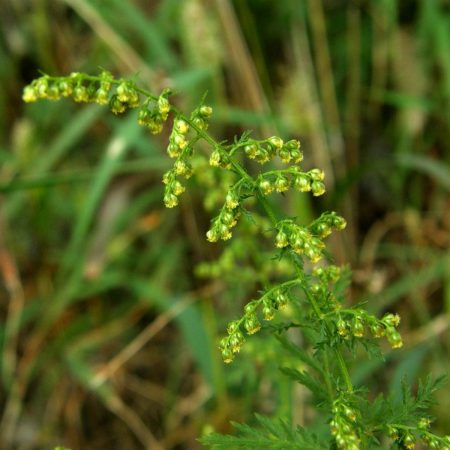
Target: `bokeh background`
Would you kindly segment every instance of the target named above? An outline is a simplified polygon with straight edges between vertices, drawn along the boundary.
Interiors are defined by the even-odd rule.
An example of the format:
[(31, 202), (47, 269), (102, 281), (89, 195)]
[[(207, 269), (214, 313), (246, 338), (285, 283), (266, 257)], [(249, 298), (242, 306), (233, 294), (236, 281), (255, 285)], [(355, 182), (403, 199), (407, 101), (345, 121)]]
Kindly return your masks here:
[[(229, 420), (250, 421), (254, 411), (293, 418), (298, 423), (307, 425), (312, 413), (304, 396), (277, 372), (277, 356), (259, 358), (260, 352), (271, 350), (264, 337), (250, 339), (248, 355), (224, 367), (216, 346), (228, 320), (236, 316), (258, 286), (230, 282), (230, 277), (199, 278), (198, 264), (218, 258), (222, 250), (203, 239), (213, 212), (203, 206), (204, 187), (193, 178), (178, 210), (163, 209), (161, 175), (171, 164), (165, 153), (168, 131), (155, 138), (137, 126), (134, 113), (118, 118), (96, 105), (75, 105), (70, 100), (23, 105), (20, 90), (41, 72), (60, 75), (76, 71), (97, 72), (104, 68), (119, 76), (132, 76), (154, 93), (170, 85), (177, 93), (174, 102), (187, 112), (195, 107), (205, 92), (214, 110), (211, 132), (220, 139), (229, 139), (249, 128), (257, 138), (272, 135), (300, 139), (305, 153), (305, 167), (319, 166), (326, 171), (328, 194), (321, 200), (291, 199), (290, 209), (307, 218), (327, 208), (337, 211), (348, 219), (347, 231), (330, 242), (337, 261), (352, 265), (354, 277), (348, 301), (368, 300), (368, 309), (378, 313), (388, 310), (402, 314), (403, 351), (387, 352), (385, 363), (361, 358), (353, 372), (354, 382), (398, 396), (401, 379), (449, 373), (450, 251), (450, 2), (443, 0), (162, 0), (158, 1), (86, 0), (0, 0), (0, 316), (1, 324), (0, 449), (49, 449), (59, 444), (76, 449), (199, 449), (196, 439), (206, 429), (229, 431)], [(439, 392), (435, 429), (448, 433), (450, 426), (449, 389)]]

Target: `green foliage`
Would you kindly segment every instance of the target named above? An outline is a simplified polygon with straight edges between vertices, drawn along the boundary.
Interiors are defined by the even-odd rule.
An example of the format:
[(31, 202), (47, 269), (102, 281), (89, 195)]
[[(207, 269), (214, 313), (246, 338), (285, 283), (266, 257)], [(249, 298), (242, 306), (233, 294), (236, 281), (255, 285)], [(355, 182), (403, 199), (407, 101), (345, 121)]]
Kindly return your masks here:
[(300, 450), (320, 450), (329, 448), (322, 442), (315, 435), (300, 427), (294, 429), (292, 425), (282, 420), (272, 420), (256, 414), (256, 419), (257, 423), (254, 427), (244, 424), (232, 423), (237, 432), (235, 436), (212, 433), (200, 439), (203, 444), (214, 450), (255, 449), (259, 448), (273, 450), (291, 449)]
[[(440, 383), (429, 380), (419, 386), (417, 395), (413, 398), (405, 382), (403, 386), (403, 400), (400, 406), (380, 397), (371, 405), (364, 390), (354, 389), (343, 354), (347, 348), (353, 351), (360, 340), (367, 349), (373, 344), (373, 340), (385, 336), (393, 349), (402, 347), (402, 340), (397, 330), (401, 318), (395, 314), (385, 314), (380, 320), (360, 307), (345, 308), (345, 290), (339, 287), (342, 270), (333, 264), (316, 265), (325, 255), (325, 239), (334, 229), (342, 230), (347, 222), (334, 212), (323, 213), (308, 226), (299, 225), (294, 217), (279, 219), (266, 197), (273, 192), (283, 193), (291, 189), (319, 196), (325, 192), (324, 172), (316, 168), (306, 172), (298, 166), (303, 158), (298, 140), (285, 142), (277, 136), (256, 141), (246, 132), (231, 144), (216, 141), (206, 130), (213, 109), (202, 102), (188, 117), (170, 104), (167, 90), (156, 96), (140, 88), (131, 80), (117, 80), (107, 71), (98, 76), (75, 73), (67, 77), (52, 77), (45, 75), (25, 87), (23, 97), (25, 102), (34, 102), (39, 99), (58, 100), (63, 97), (71, 97), (77, 102), (108, 104), (113, 113), (121, 114), (130, 109), (138, 108), (138, 123), (155, 135), (161, 132), (170, 112), (175, 116), (167, 150), (169, 157), (175, 160), (173, 167), (163, 175), (165, 185), (164, 202), (168, 209), (178, 205), (179, 197), (185, 190), (184, 182), (193, 175), (193, 160), (195, 148), (202, 139), (210, 148), (209, 166), (230, 171), (235, 178), (225, 195), (225, 201), (206, 234), (207, 241), (229, 240), (242, 215), (252, 217), (247, 205), (249, 198), (256, 199), (269, 220), (276, 250), (273, 260), (287, 260), (292, 268), (290, 278), (268, 284), (257, 299), (248, 301), (240, 318), (229, 323), (227, 328), (228, 336), (222, 339), (219, 346), (224, 362), (231, 363), (246, 341), (245, 335), (257, 334), (264, 322), (270, 322), (286, 308), (296, 306), (296, 328), (310, 330), (305, 334), (315, 351), (312, 355), (287, 339), (281, 328), (274, 332), (287, 351), (310, 369), (300, 370), (294, 367), (282, 367), (281, 371), (289, 378), (309, 389), (317, 406), (329, 413), (329, 434), (319, 442), (316, 437), (300, 427), (294, 429), (287, 422), (270, 420), (257, 415), (258, 427), (235, 424), (237, 436), (224, 436), (214, 433), (203, 438), (202, 442), (215, 448), (296, 448), (309, 449), (328, 448), (334, 445), (339, 449), (354, 450), (378, 446), (384, 433), (397, 445), (412, 449), (419, 438), (430, 448), (448, 448), (448, 438), (439, 438), (429, 431), (430, 420), (426, 414), (433, 393)], [(244, 156), (264, 165), (277, 156), (285, 164), (292, 164), (286, 169), (271, 170), (252, 176), (241, 161)]]
[[(241, 219), (251, 217), (258, 231), (253, 235), (256, 242), (270, 242), (273, 248), (270, 258), (263, 263), (267, 268), (258, 297), (247, 301), (241, 316), (228, 324), (227, 335), (221, 339), (219, 346), (224, 362), (231, 363), (243, 348), (247, 338), (264, 328), (275, 335), (290, 355), (291, 367), (281, 367), (283, 375), (309, 389), (321, 415), (322, 424), (328, 423), (328, 429), (319, 438), (301, 427), (294, 428), (287, 422), (257, 416), (258, 427), (236, 424), (237, 436), (207, 435), (201, 441), (217, 449), (234, 448), (302, 448), (307, 449), (336, 448), (346, 450), (370, 449), (391, 440), (393, 448), (413, 448), (418, 439), (431, 448), (449, 449), (449, 437), (440, 438), (429, 431), (430, 419), (426, 414), (433, 393), (440, 383), (429, 380), (420, 385), (416, 396), (412, 396), (405, 384), (401, 405), (380, 397), (371, 404), (367, 390), (353, 386), (348, 366), (361, 346), (372, 355), (377, 354), (379, 338), (385, 337), (393, 350), (402, 347), (403, 341), (397, 329), (400, 322), (400, 315), (388, 313), (379, 318), (365, 310), (361, 304), (348, 308), (345, 289), (348, 273), (335, 265), (326, 250), (325, 240), (331, 233), (345, 228), (347, 221), (334, 212), (325, 212), (305, 226), (295, 217), (281, 215), (269, 201), (270, 194), (291, 191), (321, 196), (325, 193), (324, 172), (316, 168), (306, 171), (300, 165), (303, 157), (298, 140), (283, 141), (279, 136), (256, 140), (247, 132), (230, 143), (217, 141), (207, 131), (213, 108), (201, 102), (188, 116), (170, 103), (170, 90), (155, 95), (139, 87), (132, 80), (117, 79), (105, 71), (97, 76), (75, 73), (67, 77), (41, 76), (24, 89), (23, 98), (27, 103), (42, 99), (55, 100), (70, 96), (75, 102), (107, 105), (115, 115), (133, 109), (138, 109), (137, 122), (154, 134), (160, 134), (171, 113), (174, 117), (166, 153), (175, 163), (163, 176), (165, 206), (171, 208), (176, 207), (189, 179), (195, 172), (196, 158), (208, 159), (210, 170), (224, 170), (230, 174), (219, 211), (212, 220), (205, 237), (210, 243), (232, 239), (232, 230), (242, 228)], [(304, 348), (289, 340), (288, 331), (297, 327), (307, 343)], [(264, 166), (275, 159), (279, 168), (264, 171)], [(247, 160), (253, 160), (261, 166), (254, 174)], [(282, 271), (275, 269), (281, 260), (286, 264)], [(199, 149), (201, 144), (208, 149), (207, 156)], [(81, 224), (79, 237), (85, 232), (85, 227)]]

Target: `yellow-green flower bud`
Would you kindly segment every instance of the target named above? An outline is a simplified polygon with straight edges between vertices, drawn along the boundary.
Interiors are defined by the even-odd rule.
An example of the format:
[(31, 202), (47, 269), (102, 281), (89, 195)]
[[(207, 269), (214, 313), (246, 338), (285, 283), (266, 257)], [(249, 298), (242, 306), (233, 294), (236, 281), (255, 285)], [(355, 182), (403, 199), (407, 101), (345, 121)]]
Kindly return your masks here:
[(250, 335), (255, 333), (259, 331), (261, 327), (261, 325), (256, 315), (254, 314), (253, 314), (245, 318), (244, 323), (244, 327), (248, 334)]
[(178, 205), (178, 200), (177, 196), (170, 192), (165, 194), (164, 199), (165, 206), (168, 208), (172, 208)]
[(204, 105), (200, 107), (199, 112), (199, 113), (203, 118), (207, 119), (211, 116), (213, 111), (212, 107), (205, 105)]
[(176, 196), (180, 195), (185, 191), (185, 187), (177, 180), (174, 180), (172, 188), (173, 192)]
[(400, 334), (397, 332), (395, 328), (391, 327), (389, 327), (386, 332), (388, 341), (393, 349), (401, 348), (403, 345), (402, 339)]
[(337, 330), (339, 335), (343, 337), (347, 335), (348, 333), (347, 323), (341, 318), (336, 322), (336, 324)]
[(75, 102), (86, 102), (89, 100), (89, 96), (88, 91), (86, 87), (81, 85), (79, 85), (74, 88), (73, 94), (73, 98)]
[(265, 305), (263, 308), (262, 312), (263, 314), (264, 320), (270, 321), (271, 320), (275, 317), (275, 309), (268, 305)]
[(251, 159), (255, 159), (257, 154), (258, 149), (257, 145), (253, 143), (254, 144), (249, 144), (244, 147), (244, 150), (247, 156)]
[(167, 118), (168, 114), (170, 111), (170, 104), (166, 96), (162, 95), (158, 97), (158, 108), (159, 112), (164, 119), (164, 120)]
[(189, 131), (189, 126), (187, 122), (181, 119), (177, 119), (175, 123), (175, 128), (179, 133), (184, 135), (185, 134)]
[(100, 88), (96, 91), (95, 98), (96, 103), (100, 104), (101, 105), (105, 105), (109, 103), (109, 99), (108, 92), (105, 90), (101, 88)]
[(211, 154), (210, 156), (209, 163), (212, 167), (220, 167), (221, 160), (221, 156), (219, 151), (218, 150), (214, 150)]
[(232, 362), (234, 358), (234, 355), (231, 349), (229, 348), (225, 348), (221, 350), (222, 357), (224, 362), (227, 363), (227, 364)]
[(273, 190), (274, 188), (272, 184), (269, 180), (265, 179), (262, 179), (259, 183), (259, 189), (261, 190), (264, 195), (266, 195), (270, 194)]
[(216, 242), (218, 241), (220, 236), (219, 235), (217, 231), (213, 228), (214, 229), (210, 229), (206, 234), (207, 240), (210, 242)]
[(267, 139), (269, 140), (267, 140), (270, 146), (277, 150), (280, 150), (283, 146), (283, 141), (280, 137), (274, 136), (271, 137)]
[(294, 179), (294, 188), (301, 192), (309, 192), (311, 189), (311, 185), (309, 177), (305, 174), (297, 174)]
[(22, 98), (24, 102), (29, 103), (34, 102), (38, 100), (38, 96), (35, 87), (34, 87), (30, 85), (24, 87)]
[(278, 192), (284, 192), (288, 190), (289, 188), (289, 183), (287, 179), (283, 176), (278, 176), (275, 182), (275, 190)]
[(312, 180), (319, 181), (323, 181), (325, 176), (324, 172), (321, 170), (316, 168), (309, 171), (309, 174)]
[[(120, 114), (124, 112), (125, 112), (126, 108), (125, 104), (121, 102), (117, 96), (118, 95), (113, 95), (110, 100), (109, 104), (111, 111), (115, 114)], [(75, 88), (74, 92), (74, 96), (77, 89), (78, 88)]]
[(239, 322), (237, 321), (233, 321), (229, 323), (227, 327), (227, 331), (230, 335), (236, 332), (239, 328)]
[(289, 245), (287, 234), (284, 231), (280, 230), (277, 234), (275, 240), (275, 244), (277, 248), (283, 248)]
[(352, 324), (352, 332), (353, 336), (358, 337), (363, 337), (364, 333), (364, 327), (362, 322), (359, 318), (355, 318)]
[(320, 181), (313, 181), (312, 185), (311, 183), (311, 189), (314, 197), (315, 196), (320, 196), (324, 194), (325, 192), (325, 185)]
[(234, 191), (231, 190), (227, 193), (225, 201), (226, 206), (230, 209), (232, 209), (236, 208), (239, 204), (239, 199), (237, 195), (236, 195)]

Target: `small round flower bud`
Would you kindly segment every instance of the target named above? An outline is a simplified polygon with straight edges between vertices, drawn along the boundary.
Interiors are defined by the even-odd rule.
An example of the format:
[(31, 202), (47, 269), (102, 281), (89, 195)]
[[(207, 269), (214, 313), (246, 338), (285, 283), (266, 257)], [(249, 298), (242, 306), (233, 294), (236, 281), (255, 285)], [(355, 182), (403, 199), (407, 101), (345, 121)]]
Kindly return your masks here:
[(283, 248), (289, 245), (287, 235), (284, 231), (280, 230), (277, 234), (275, 240), (275, 244), (277, 248)]
[(117, 86), (116, 90), (116, 94), (119, 100), (124, 103), (129, 102), (132, 97), (132, 93), (134, 93), (134, 89), (127, 82), (123, 81)]
[(195, 126), (201, 130), (206, 130), (208, 127), (208, 125), (206, 121), (200, 117), (195, 117), (192, 121), (192, 122), (194, 125)]
[(289, 188), (289, 183), (287, 179), (283, 176), (278, 176), (275, 182), (275, 190), (278, 192), (284, 192), (288, 190)]
[(399, 325), (400, 321), (400, 317), (398, 314), (394, 314), (388, 313), (390, 314), (386, 314), (382, 319), (382, 322), (389, 326), (396, 327)]
[(232, 209), (236, 208), (239, 204), (239, 199), (237, 195), (236, 195), (234, 191), (230, 190), (227, 194), (226, 196), (225, 203), (228, 208)]
[(264, 319), (268, 321), (272, 320), (275, 316), (275, 309), (268, 305), (265, 305), (262, 311)]
[[(109, 104), (111, 111), (115, 114), (120, 114), (124, 112), (125, 112), (126, 108), (125, 104), (121, 102), (117, 96), (118, 95), (113, 95), (110, 100)], [(75, 97), (75, 93), (77, 89), (78, 88), (75, 88), (74, 93), (74, 99)]]
[(416, 446), (415, 445), (416, 442), (414, 437), (410, 432), (406, 432), (406, 433), (403, 438), (403, 445), (408, 449), (412, 449)]
[(393, 349), (401, 348), (403, 345), (402, 339), (400, 334), (397, 332), (395, 328), (391, 327), (387, 329), (387, 338), (390, 344)]
[(274, 304), (275, 304), (276, 309), (281, 310), (285, 308), (287, 306), (288, 302), (288, 298), (284, 293), (280, 292), (279, 291), (275, 298)]
[(321, 222), (315, 227), (315, 231), (319, 237), (324, 238), (330, 235), (331, 234), (331, 230), (330, 226), (326, 223), (325, 222)]
[(139, 106), (139, 94), (133, 89), (131, 90), (130, 91), (128, 101), (127, 100), (128, 107), (133, 108), (135, 108)]
[(75, 102), (87, 102), (89, 99), (89, 95), (86, 87), (81, 85), (79, 85), (74, 88), (73, 94), (73, 98)]
[(188, 143), (184, 135), (179, 134), (175, 134), (173, 138), (173, 142), (182, 150), (186, 148), (188, 144)]
[(165, 194), (164, 199), (165, 206), (168, 208), (172, 208), (178, 205), (178, 200), (177, 196), (172, 193), (168, 192), (170, 193)]
[(234, 334), (239, 328), (239, 322), (237, 321), (233, 321), (228, 324), (227, 329), (228, 334)]
[(210, 242), (216, 242), (218, 241), (220, 236), (219, 236), (218, 232), (214, 229), (210, 229), (206, 234), (207, 240)]
[(253, 300), (252, 302), (247, 303), (244, 308), (245, 315), (246, 314), (253, 314), (256, 308), (256, 304)]
[(279, 155), (281, 159), (284, 163), (288, 163), (290, 162), (292, 158), (291, 153), (287, 149), (283, 147), (279, 152)]
[(384, 336), (385, 334), (385, 330), (384, 326), (377, 322), (377, 323), (372, 324), (370, 325), (370, 329), (372, 333), (375, 338), (380, 338)]
[(352, 324), (352, 332), (353, 336), (358, 337), (363, 337), (364, 333), (364, 327), (362, 322), (359, 318), (355, 318)]
[(266, 179), (262, 179), (259, 183), (259, 188), (262, 192), (265, 196), (266, 195), (270, 194), (273, 190), (274, 188), (270, 181)]
[(344, 413), (350, 421), (355, 422), (356, 420), (356, 415), (355, 411), (347, 406), (344, 406), (343, 413), (344, 411)]
[(35, 85), (35, 87), (37, 94), (40, 98), (45, 98), (47, 97), (48, 87), (48, 82), (46, 78), (42, 77), (38, 79)]
[(147, 125), (150, 119), (150, 111), (144, 106), (143, 108), (139, 110), (138, 114), (138, 118), (137, 120), (139, 125)]
[(230, 335), (229, 341), (229, 345), (233, 353), (237, 353), (241, 350), (240, 349), (245, 341), (243, 334), (239, 331), (236, 331), (234, 334)]
[(321, 252), (314, 248), (304, 249), (306, 255), (311, 261), (313, 263), (317, 263), (322, 257)]
[(173, 183), (172, 189), (174, 194), (177, 196), (181, 194), (185, 191), (185, 187), (177, 180), (176, 179)]
[(301, 145), (300, 141), (294, 139), (286, 142), (285, 147), (292, 152), (294, 150), (299, 150)]
[(170, 104), (166, 96), (165, 95), (161, 95), (158, 99), (158, 103), (157, 104), (159, 113), (161, 114), (164, 119), (166, 119), (168, 114), (170, 111)]
[(259, 331), (261, 327), (260, 323), (256, 315), (254, 314), (253, 314), (249, 316), (244, 320), (244, 327), (248, 334), (253, 334)]
[(220, 167), (221, 160), (221, 156), (219, 151), (218, 150), (214, 150), (211, 154), (210, 156), (209, 163), (212, 167)]
[(230, 231), (228, 226), (222, 223), (219, 227), (219, 231), (220, 237), (222, 240), (227, 240), (231, 239), (232, 235), (232, 234)]
[(345, 219), (341, 217), (336, 215), (337, 216), (333, 217), (332, 224), (337, 230), (342, 230), (346, 227), (347, 223)]
[(388, 432), (389, 436), (392, 440), (397, 441), (399, 438), (399, 433), (397, 428), (390, 426), (388, 428)]
[(100, 88), (96, 91), (95, 96), (95, 102), (101, 105), (105, 105), (109, 103), (109, 97), (108, 93), (105, 89), (101, 88)]
[(309, 177), (305, 174), (297, 174), (294, 179), (294, 188), (301, 192), (309, 192), (311, 189), (311, 185)]
[(181, 119), (177, 119), (175, 123), (175, 127), (177, 131), (181, 134), (186, 134), (189, 130), (189, 125), (185, 121)]
[(170, 143), (167, 148), (167, 152), (170, 158), (175, 158), (181, 155), (181, 149), (176, 145), (172, 143)]
[(60, 81), (58, 85), (60, 92), (63, 97), (69, 97), (71, 94), (72, 96), (73, 88), (72, 84), (68, 81), (63, 79), (63, 80)]
[(249, 144), (244, 147), (244, 150), (247, 156), (251, 159), (255, 159), (257, 154), (258, 148), (256, 144)]
[(283, 147), (283, 143), (284, 144), (282, 139), (276, 136), (273, 136), (267, 139), (268, 142), (271, 147), (277, 150), (279, 150)]
[(299, 150), (292, 150), (291, 153), (291, 157), (296, 164), (300, 163), (303, 159), (303, 153)]
[(323, 171), (321, 170), (316, 168), (309, 171), (309, 174), (312, 180), (319, 181), (323, 181), (325, 177), (325, 175)]
[(24, 87), (22, 98), (24, 102), (29, 103), (37, 101), (38, 98), (36, 90), (33, 86), (29, 85)]
[(47, 91), (47, 98), (51, 100), (58, 100), (60, 97), (60, 92), (58, 86), (55, 84), (50, 84)]
[(336, 323), (337, 330), (339, 335), (342, 336), (346, 336), (348, 333), (347, 324), (341, 317)]
[(320, 181), (313, 181), (312, 185), (311, 183), (311, 189), (314, 197), (315, 196), (320, 196), (324, 194), (325, 192), (325, 185)]
[(207, 119), (211, 117), (213, 111), (212, 107), (206, 105), (202, 105), (199, 110), (199, 114), (204, 118)]
[(229, 348), (225, 348), (221, 350), (222, 357), (224, 362), (227, 363), (227, 364), (232, 362), (234, 358), (234, 355), (231, 349)]

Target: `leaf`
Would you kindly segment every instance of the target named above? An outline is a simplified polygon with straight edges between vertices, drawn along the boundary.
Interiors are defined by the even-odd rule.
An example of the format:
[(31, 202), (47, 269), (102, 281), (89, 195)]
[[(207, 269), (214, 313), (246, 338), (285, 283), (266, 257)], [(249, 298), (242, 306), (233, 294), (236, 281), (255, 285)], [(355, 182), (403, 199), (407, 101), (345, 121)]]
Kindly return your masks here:
[(315, 435), (300, 427), (294, 429), (289, 425), (287, 421), (279, 419), (273, 420), (256, 414), (256, 419), (258, 423), (259, 427), (252, 427), (245, 424), (231, 423), (237, 431), (236, 436), (230, 435), (224, 435), (217, 433), (212, 433), (201, 438), (200, 442), (214, 450), (251, 449), (284, 450), (324, 450), (330, 447), (324, 443), (319, 441)]
[(328, 399), (324, 388), (324, 384), (315, 379), (309, 374), (305, 371), (299, 371), (295, 369), (283, 367), (279, 369), (286, 375), (290, 378), (298, 382), (308, 388), (316, 397), (320, 402), (327, 401)]

